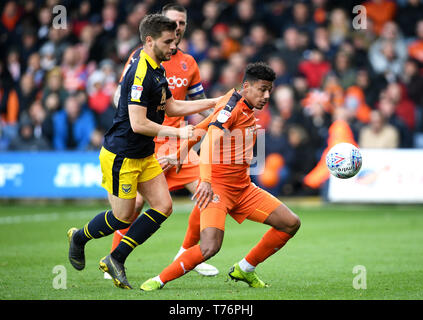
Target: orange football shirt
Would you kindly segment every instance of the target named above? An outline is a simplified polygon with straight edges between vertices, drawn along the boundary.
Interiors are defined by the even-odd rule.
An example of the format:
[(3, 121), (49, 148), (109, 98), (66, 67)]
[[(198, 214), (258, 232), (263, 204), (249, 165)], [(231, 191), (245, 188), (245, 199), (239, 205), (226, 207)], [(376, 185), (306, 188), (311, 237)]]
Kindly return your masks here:
[(249, 169), (251, 161), (253, 157), (253, 150), (257, 134), (257, 130), (256, 119), (254, 115), (254, 110), (240, 93), (235, 90), (231, 90), (218, 101), (208, 127), (209, 145), (205, 145), (206, 140), (202, 143), (200, 168), (201, 180), (241, 188), (248, 186), (251, 181), (249, 174)]

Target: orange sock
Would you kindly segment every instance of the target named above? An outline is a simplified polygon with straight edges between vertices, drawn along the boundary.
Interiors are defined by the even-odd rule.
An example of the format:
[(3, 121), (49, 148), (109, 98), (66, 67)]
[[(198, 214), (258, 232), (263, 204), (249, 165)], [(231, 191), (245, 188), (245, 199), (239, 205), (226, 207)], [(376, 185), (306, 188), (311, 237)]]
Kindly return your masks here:
[(120, 230), (116, 230), (114, 233), (113, 238), (111, 250), (111, 252), (114, 251), (114, 250), (119, 244), (124, 235), (126, 234), (129, 229), (129, 226), (128, 228)]
[(160, 279), (164, 284), (181, 276), (195, 268), (196, 266), (204, 261), (204, 257), (203, 256), (199, 245), (195, 245), (184, 252), (175, 260), (167, 267), (160, 273)]
[(185, 250), (186, 249), (190, 248), (198, 243), (200, 239), (200, 211), (197, 205), (195, 205), (189, 217), (188, 226), (182, 246)]
[(281, 231), (276, 230), (275, 228), (272, 228), (266, 232), (262, 238), (254, 248), (249, 252), (245, 258), (250, 265), (256, 266), (262, 262), (283, 247), (290, 238), (292, 238), (292, 235)]

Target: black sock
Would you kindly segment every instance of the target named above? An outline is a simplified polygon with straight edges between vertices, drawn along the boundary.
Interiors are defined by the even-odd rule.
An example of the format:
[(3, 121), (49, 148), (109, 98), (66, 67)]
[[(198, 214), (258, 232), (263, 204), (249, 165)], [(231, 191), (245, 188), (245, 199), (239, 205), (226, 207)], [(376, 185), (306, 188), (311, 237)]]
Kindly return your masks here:
[(76, 232), (74, 236), (74, 240), (77, 244), (81, 245), (85, 245), (89, 240), (103, 237), (112, 234), (116, 230), (124, 229), (128, 227), (131, 223), (116, 218), (111, 210), (108, 210), (97, 215), (88, 223), (81, 229)]
[(121, 263), (124, 263), (129, 254), (134, 250), (136, 246), (140, 245), (144, 242), (153, 234), (159, 229), (161, 223), (165, 221), (167, 217), (163, 214), (159, 212), (154, 209), (149, 209), (138, 217), (132, 224), (128, 231), (114, 251), (111, 254), (112, 257)]

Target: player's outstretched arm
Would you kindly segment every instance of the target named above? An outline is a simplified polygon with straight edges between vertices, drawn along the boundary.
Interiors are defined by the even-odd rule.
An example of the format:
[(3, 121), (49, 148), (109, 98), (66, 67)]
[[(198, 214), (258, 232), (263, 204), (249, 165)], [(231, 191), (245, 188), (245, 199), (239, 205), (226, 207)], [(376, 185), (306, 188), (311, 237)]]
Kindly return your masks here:
[(128, 108), (131, 127), (134, 132), (148, 136), (167, 136), (178, 137), (183, 139), (187, 139), (192, 137), (194, 129), (193, 125), (189, 125), (181, 128), (177, 128), (169, 126), (164, 126), (157, 123), (148, 119), (146, 114), (147, 108), (134, 104), (130, 104)]
[(196, 125), (194, 130), (193, 135), (190, 139), (183, 140), (181, 144), (176, 153), (171, 154), (163, 156), (158, 159), (159, 162), (162, 167), (163, 171), (169, 170), (171, 168), (176, 165), (176, 173), (179, 173), (183, 163), (188, 155), (190, 150), (194, 145), (198, 143), (207, 132), (208, 126), (211, 121), (213, 117), (213, 114), (211, 114)]
[(180, 116), (184, 116), (193, 114), (198, 113), (203, 111), (214, 107), (219, 98), (207, 99), (196, 100), (190, 101), (180, 100), (176, 100), (172, 97), (166, 100), (166, 114), (171, 117)]

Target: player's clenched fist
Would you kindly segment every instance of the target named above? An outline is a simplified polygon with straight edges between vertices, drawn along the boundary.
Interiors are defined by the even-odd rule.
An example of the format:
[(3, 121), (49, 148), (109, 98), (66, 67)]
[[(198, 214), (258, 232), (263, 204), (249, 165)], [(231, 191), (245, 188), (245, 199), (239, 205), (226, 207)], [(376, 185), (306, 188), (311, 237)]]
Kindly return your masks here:
[(192, 137), (194, 132), (194, 128), (196, 128), (192, 125), (187, 125), (187, 126), (180, 128), (179, 129), (179, 137), (182, 139), (188, 139)]

